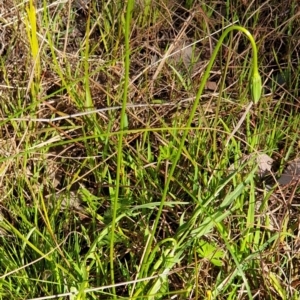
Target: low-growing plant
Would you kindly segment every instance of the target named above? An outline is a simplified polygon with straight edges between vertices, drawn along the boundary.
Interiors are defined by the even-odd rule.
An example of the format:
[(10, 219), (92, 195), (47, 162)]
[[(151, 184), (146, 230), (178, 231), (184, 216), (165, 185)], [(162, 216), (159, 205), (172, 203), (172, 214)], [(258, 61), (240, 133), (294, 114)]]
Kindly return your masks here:
[[(245, 34), (249, 40), (251, 44), (253, 52), (252, 63), (251, 90), (254, 103), (256, 104), (259, 100), (261, 96), (262, 87), (260, 73), (259, 75), (258, 67), (257, 48), (253, 37), (250, 32), (246, 29), (242, 27), (237, 25), (233, 25), (225, 30), (221, 36), (211, 57), (207, 67), (205, 71), (201, 80), (200, 86), (198, 91), (193, 105), (191, 109), (190, 116), (186, 123), (186, 128), (188, 129), (183, 130), (182, 137), (173, 157), (171, 167), (167, 177), (161, 201), (158, 212), (156, 216), (152, 231), (149, 235), (149, 237), (145, 251), (144, 260), (143, 258), (144, 264), (143, 265), (147, 266), (149, 262), (148, 262), (150, 253), (152, 248), (152, 244), (155, 234), (169, 190), (170, 184), (175, 170), (180, 157), (182, 153), (191, 124), (195, 116), (196, 110), (198, 106), (211, 70), (214, 63), (216, 59), (217, 54), (222, 45), (223, 41), (231, 31), (236, 30), (241, 32)], [(148, 268), (144, 269), (146, 270), (141, 270), (141, 275), (144, 277), (148, 270)], [(170, 270), (170, 263), (168, 263), (167, 269)], [(175, 263), (174, 259), (173, 261), (174, 265)], [(159, 291), (159, 288), (155, 289)], [(179, 258), (177, 256), (177, 261)], [(201, 233), (204, 234), (205, 232)]]

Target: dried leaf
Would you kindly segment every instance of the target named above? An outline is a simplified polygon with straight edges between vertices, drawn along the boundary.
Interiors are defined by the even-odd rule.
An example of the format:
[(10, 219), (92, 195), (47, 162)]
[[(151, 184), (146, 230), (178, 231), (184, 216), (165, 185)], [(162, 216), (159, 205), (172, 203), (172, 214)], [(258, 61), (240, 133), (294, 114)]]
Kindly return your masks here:
[(265, 176), (269, 173), (271, 172), (272, 166), (274, 160), (269, 156), (266, 154), (259, 154), (257, 158), (258, 170), (258, 174), (260, 177), (264, 177)]
[(288, 164), (280, 178), (278, 180), (279, 185), (286, 185), (291, 183), (300, 179), (300, 161), (299, 159), (293, 161)]

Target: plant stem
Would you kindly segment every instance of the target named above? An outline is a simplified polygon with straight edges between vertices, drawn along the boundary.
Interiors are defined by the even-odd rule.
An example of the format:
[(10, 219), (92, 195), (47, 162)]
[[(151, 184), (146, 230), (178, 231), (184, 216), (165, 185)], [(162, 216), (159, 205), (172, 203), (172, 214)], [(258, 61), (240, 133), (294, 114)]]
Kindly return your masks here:
[(126, 9), (125, 30), (125, 63), (124, 86), (123, 100), (122, 102), (120, 131), (119, 135), (117, 153), (117, 163), (116, 186), (115, 193), (112, 205), (112, 218), (111, 229), (110, 252), (110, 267), (111, 281), (114, 299), (116, 299), (116, 291), (114, 285), (114, 253), (115, 255), (114, 246), (114, 236), (116, 226), (116, 222), (118, 207), (118, 200), (119, 196), (120, 184), (121, 173), (123, 161), (123, 153), (122, 149), (123, 143), (123, 138), (126, 120), (126, 109), (129, 81), (130, 57), (130, 26), (132, 10), (134, 5), (134, 0), (128, 0)]
[[(248, 38), (251, 44), (253, 53), (252, 61), (253, 69), (253, 75), (259, 76), (258, 69), (257, 48), (253, 37), (249, 31), (243, 27), (237, 25), (233, 25), (225, 30), (221, 36), (212, 54), (212, 56), (202, 78), (195, 100), (191, 110), (190, 116), (186, 124), (186, 128), (190, 128), (196, 112), (202, 94), (209, 76), (211, 70), (216, 58), (216, 56), (222, 44), (224, 39), (231, 31), (235, 30), (243, 32)], [(189, 129), (185, 129), (183, 132), (182, 138), (179, 145), (175, 155), (167, 178), (162, 197), (158, 212), (152, 229), (152, 232), (149, 237), (147, 249), (146, 249), (144, 258), (144, 262), (146, 265), (150, 253), (151, 247), (154, 237), (164, 205), (168, 193), (169, 187), (171, 181), (177, 164), (181, 155), (184, 144), (188, 135)]]

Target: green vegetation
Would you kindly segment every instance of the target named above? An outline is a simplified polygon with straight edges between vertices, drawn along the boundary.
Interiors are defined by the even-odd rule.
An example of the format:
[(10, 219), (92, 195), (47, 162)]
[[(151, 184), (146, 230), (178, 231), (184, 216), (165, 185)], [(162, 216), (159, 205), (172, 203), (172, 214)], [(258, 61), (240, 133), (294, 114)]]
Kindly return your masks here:
[[(0, 5), (1, 40), (0, 107), (1, 116), (0, 164), (0, 299), (114, 299), (299, 299), (299, 203), (297, 185), (283, 188), (275, 184), (286, 162), (298, 156), (299, 142), (299, 8), (297, 1), (264, 1), (258, 6), (246, 1), (181, 1), (85, 1), (25, 1), (13, 0)], [(267, 188), (270, 180), (259, 175), (265, 170), (258, 161), (262, 154), (267, 154), (275, 160), (271, 174), (274, 186)]]

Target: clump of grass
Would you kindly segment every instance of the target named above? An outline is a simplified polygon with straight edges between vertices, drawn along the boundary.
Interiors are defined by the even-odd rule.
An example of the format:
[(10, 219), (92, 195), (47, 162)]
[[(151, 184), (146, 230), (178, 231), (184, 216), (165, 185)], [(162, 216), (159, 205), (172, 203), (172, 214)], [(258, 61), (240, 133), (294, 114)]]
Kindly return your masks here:
[[(29, 6), (4, 4), (0, 20), (7, 30), (2, 35), (7, 45), (1, 57), (1, 91), (4, 100), (1, 104), (1, 158), (0, 180), (1, 194), (0, 246), (1, 294), (2, 298), (46, 299), (51, 297), (77, 299), (121, 298), (162, 299), (176, 297), (180, 299), (233, 299), (237, 298), (262, 299), (298, 299), (297, 276), (294, 271), (298, 256), (292, 249), (297, 247), (297, 222), (294, 218), (297, 197), (284, 199), (273, 191), (267, 191), (257, 175), (256, 155), (264, 151), (279, 161), (296, 157), (298, 152), (297, 80), (286, 80), (289, 90), (273, 81), (273, 94), (259, 96), (258, 62), (265, 78), (269, 77), (269, 49), (274, 50), (276, 42), (264, 32), (268, 26), (264, 12), (275, 10), (269, 3), (257, 8), (251, 4), (245, 14), (241, 2), (194, 4), (187, 0), (182, 7), (176, 2), (156, 2), (134, 3), (128, 0), (126, 9), (121, 2), (94, 3), (84, 6), (56, 2), (36, 7), (31, 0)], [(296, 48), (294, 30), (298, 20), (292, 16), (278, 16), (287, 27), (275, 26), (273, 31), (290, 45), (288, 65), (284, 67), (282, 52), (271, 51), (279, 71), (288, 68), (289, 78), (299, 78), (294, 61)], [(218, 58), (216, 53), (221, 42), (214, 47), (217, 29), (227, 27), (236, 19), (249, 28), (253, 24), (252, 31), (258, 44), (259, 60), (251, 70), (248, 65), (252, 52), (242, 35), (226, 37)], [(165, 60), (164, 53), (180, 44), (182, 38), (186, 42), (203, 39), (201, 43), (194, 44), (190, 61)], [(251, 96), (246, 87), (252, 81), (254, 106), (248, 106)], [(204, 84), (207, 79), (219, 90), (213, 92)], [(225, 29), (221, 41), (231, 29)], [(280, 30), (287, 30), (286, 38)], [(217, 49), (212, 56), (211, 48)]]

